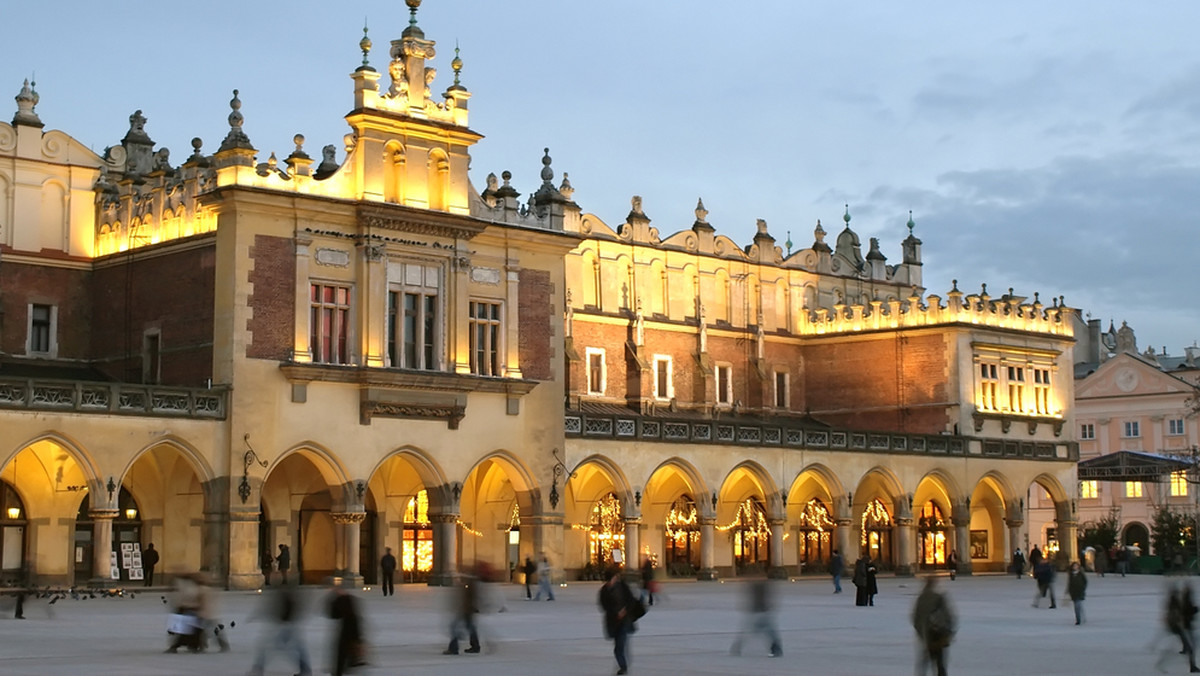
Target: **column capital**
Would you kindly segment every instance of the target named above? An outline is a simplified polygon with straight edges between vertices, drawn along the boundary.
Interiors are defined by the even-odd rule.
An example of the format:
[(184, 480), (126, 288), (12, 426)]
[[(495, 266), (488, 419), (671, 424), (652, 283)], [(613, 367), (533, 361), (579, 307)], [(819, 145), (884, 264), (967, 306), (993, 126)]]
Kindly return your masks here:
[(911, 517), (896, 517), (895, 520), (896, 525), (900, 527), (911, 527), (915, 520)]
[(776, 527), (777, 526), (781, 527), (786, 525), (786, 519), (780, 518), (772, 518), (767, 520), (768, 525), (772, 527)]
[(709, 526), (711, 527), (716, 525), (716, 517), (697, 516), (697, 524), (700, 526)]
[(953, 516), (952, 521), (953, 525), (957, 528), (964, 528), (970, 525), (970, 517), (965, 517)]
[(431, 523), (452, 524), (457, 523), (460, 515), (456, 513), (443, 513), (439, 514), (428, 514)]
[(355, 524), (359, 524), (365, 519), (366, 513), (364, 512), (331, 512), (331, 517), (334, 522), (342, 525)]
[(836, 526), (840, 528), (847, 528), (853, 525), (853, 518), (835, 518), (834, 521)]
[(112, 520), (117, 518), (120, 512), (118, 509), (91, 509), (87, 512), (89, 517), (94, 520)]
[(1010, 528), (1018, 528), (1024, 525), (1024, 519), (1006, 519), (1005, 524)]
[(624, 516), (623, 520), (626, 525), (637, 525), (641, 524), (642, 520), (641, 515), (635, 516)]

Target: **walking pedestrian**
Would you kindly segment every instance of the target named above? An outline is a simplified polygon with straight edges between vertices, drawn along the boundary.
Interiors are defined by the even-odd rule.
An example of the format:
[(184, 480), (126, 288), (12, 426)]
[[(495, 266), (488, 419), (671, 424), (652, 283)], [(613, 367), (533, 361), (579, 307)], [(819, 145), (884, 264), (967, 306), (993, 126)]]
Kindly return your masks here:
[(285, 544), (279, 544), (279, 553), (276, 559), (277, 568), (280, 574), (281, 582), (286, 585), (289, 582), (288, 577), (288, 572), (290, 568), (290, 548)]
[(956, 548), (951, 548), (947, 557), (946, 563), (950, 578), (952, 581), (956, 579), (958, 568), (958, 556)]
[(1117, 563), (1117, 568), (1122, 577), (1126, 577), (1128, 571), (1129, 551), (1127, 546), (1122, 546), (1117, 549), (1116, 555)]
[(531, 558), (527, 556), (524, 563), (522, 570), (525, 576), (524, 580), (527, 600), (531, 600), (532, 596), (531, 587), (532, 581), (537, 570), (537, 566), (534, 563)]
[(343, 587), (334, 587), (327, 615), (337, 623), (334, 647), (334, 658), (331, 672), (332, 676), (342, 676), (355, 666), (363, 665), (363, 638), (361, 617), (356, 598)]
[(544, 591), (551, 602), (555, 600), (552, 588), (552, 569), (547, 557), (544, 553), (537, 567), (538, 591), (533, 600), (538, 602), (541, 598)]
[(1012, 558), (1012, 567), (1016, 577), (1018, 580), (1022, 577), (1025, 567), (1025, 558), (1019, 546), (1014, 552)]
[(394, 575), (397, 563), (390, 547), (385, 547), (385, 553), (380, 562), (382, 578), (382, 592), (385, 597), (394, 595)]
[[(1165, 625), (1170, 635), (1178, 636), (1182, 644), (1181, 654), (1185, 654), (1188, 660), (1190, 673), (1200, 673), (1195, 660), (1195, 649), (1193, 631), (1194, 619), (1197, 613), (1197, 607), (1194, 602), (1190, 582), (1182, 585), (1173, 585), (1168, 591)], [(1156, 665), (1158, 671), (1165, 672), (1164, 665), (1174, 648), (1169, 646), (1158, 658)]]
[(1037, 590), (1032, 604), (1035, 608), (1039, 607), (1040, 599), (1044, 597), (1048, 594), (1050, 598), (1050, 609), (1056, 608), (1056, 599), (1053, 584), (1055, 573), (1054, 567), (1048, 560), (1040, 559), (1038, 564), (1034, 568), (1033, 574), (1037, 583)]
[(863, 553), (856, 562), (852, 580), (856, 588), (856, 606), (874, 606), (874, 597), (878, 590), (876, 582), (876, 568), (868, 554)]
[(606, 582), (600, 588), (598, 602), (604, 614), (604, 627), (606, 637), (614, 641), (614, 655), (618, 666), (617, 675), (628, 674), (628, 637), (631, 627), (642, 610), (641, 604), (635, 599), (628, 585), (621, 577), (620, 568), (614, 566)]
[(655, 577), (653, 561), (649, 557), (645, 557), (641, 569), (641, 576), (642, 586), (640, 600), (647, 601), (649, 606), (653, 606), (654, 602), (654, 593)]
[(159, 554), (155, 549), (153, 543), (148, 543), (147, 547), (142, 552), (142, 562), (144, 570), (144, 579), (143, 586), (148, 587), (153, 586), (154, 569), (160, 559)]
[(931, 663), (935, 667), (937, 676), (946, 676), (946, 649), (951, 642), (956, 631), (956, 618), (945, 596), (936, 589), (936, 577), (926, 577), (925, 586), (914, 604), (912, 615), (912, 624), (918, 635), (917, 675), (922, 676), (929, 670)]
[(259, 614), (271, 623), (264, 630), (259, 642), (249, 676), (263, 676), (268, 654), (276, 649), (289, 650), (295, 655), (299, 669), (298, 676), (312, 676), (312, 670), (300, 625), (302, 617), (299, 595), (294, 585), (283, 583), (281, 574), (274, 580), (273, 591), (264, 597), (264, 605)]
[(840, 550), (834, 549), (831, 555), (829, 567), (832, 576), (835, 594), (842, 592), (840, 581), (845, 568), (844, 560), (839, 551)]
[(1085, 574), (1078, 562), (1073, 562), (1070, 566), (1067, 587), (1067, 595), (1071, 600), (1073, 604), (1075, 615), (1075, 625), (1079, 625), (1084, 621), (1083, 604), (1086, 594), (1087, 580)]
[(459, 639), (460, 633), (465, 633), (469, 641), (469, 647), (463, 652), (473, 654), (481, 651), (475, 618), (479, 611), (478, 578), (464, 574), (459, 578), (450, 629), (451, 637), (448, 647), (442, 654), (449, 655), (459, 655)]
[(740, 656), (742, 641), (746, 634), (763, 634), (769, 644), (769, 657), (782, 657), (781, 639), (777, 629), (773, 613), (772, 600), (773, 594), (768, 580), (763, 578), (752, 581), (747, 588), (746, 619), (742, 631), (740, 631), (731, 648), (731, 654)]
[(1031, 576), (1035, 575), (1035, 570), (1038, 564), (1042, 561), (1044, 557), (1042, 552), (1039, 548), (1037, 544), (1035, 544), (1029, 554), (1028, 560), (1031, 573)]
[(262, 552), (260, 565), (264, 579), (264, 586), (269, 586), (274, 570), (274, 558), (268, 546), (263, 548)]

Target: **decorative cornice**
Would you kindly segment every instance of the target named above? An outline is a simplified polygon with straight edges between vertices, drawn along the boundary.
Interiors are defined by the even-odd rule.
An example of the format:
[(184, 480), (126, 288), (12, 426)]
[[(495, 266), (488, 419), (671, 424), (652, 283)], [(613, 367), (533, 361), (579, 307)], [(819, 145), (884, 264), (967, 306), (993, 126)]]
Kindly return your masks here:
[(450, 430), (456, 430), (465, 414), (465, 406), (457, 405), (415, 404), (372, 401), (361, 401), (360, 414), (362, 424), (369, 424), (372, 418), (376, 417), (410, 419), (446, 420)]
[(359, 384), (365, 386), (404, 390), (422, 390), (427, 391), (500, 393), (512, 396), (522, 396), (537, 387), (538, 381), (508, 378), (499, 378), (435, 371), (419, 371), (291, 362), (284, 362), (280, 367), (285, 377), (292, 383), (326, 382)]
[(470, 239), (480, 233), (487, 227), (487, 223), (466, 217), (425, 210), (419, 210), (393, 205), (371, 204), (359, 204), (356, 213), (359, 228), (365, 228), (405, 232), (422, 235), (452, 239)]

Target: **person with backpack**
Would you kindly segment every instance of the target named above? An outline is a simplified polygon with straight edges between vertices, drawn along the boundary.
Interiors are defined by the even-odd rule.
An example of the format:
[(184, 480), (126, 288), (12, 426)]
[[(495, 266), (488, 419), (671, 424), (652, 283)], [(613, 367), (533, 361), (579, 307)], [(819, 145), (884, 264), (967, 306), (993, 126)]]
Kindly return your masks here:
[(956, 618), (945, 596), (936, 589), (936, 578), (931, 576), (926, 578), (924, 587), (914, 605), (912, 613), (912, 624), (918, 637), (917, 675), (925, 675), (932, 665), (936, 670), (937, 676), (946, 676), (946, 651), (956, 631)]

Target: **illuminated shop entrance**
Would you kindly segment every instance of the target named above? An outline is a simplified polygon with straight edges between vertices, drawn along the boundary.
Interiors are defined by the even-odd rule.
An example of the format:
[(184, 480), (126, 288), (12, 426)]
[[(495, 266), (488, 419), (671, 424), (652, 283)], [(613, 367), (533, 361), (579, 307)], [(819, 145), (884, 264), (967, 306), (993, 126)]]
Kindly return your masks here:
[(401, 559), (402, 579), (407, 582), (426, 582), (433, 567), (433, 534), (428, 516), (428, 493), (423, 489), (410, 499), (404, 514)]
[(923, 505), (918, 524), (918, 529), (920, 549), (920, 565), (924, 568), (940, 567), (946, 563), (946, 538), (947, 522), (941, 509), (932, 501), (928, 501)]
[(804, 565), (803, 570), (809, 572), (825, 569), (831, 556), (831, 531), (835, 524), (829, 515), (829, 511), (821, 500), (814, 498), (807, 503), (799, 519), (800, 525), (799, 559)]
[(685, 494), (676, 499), (669, 511), (665, 523), (665, 533), (664, 554), (666, 572), (672, 576), (693, 577), (699, 567), (699, 542), (698, 515), (695, 502), (690, 495)]
[(0, 583), (9, 586), (26, 583), (25, 554), (25, 537), (28, 516), (23, 503), (14, 488), (7, 481), (0, 481), (0, 548)]
[(765, 515), (765, 509), (760, 499), (752, 497), (741, 503), (735, 521), (724, 530), (732, 530), (733, 548), (736, 575), (763, 572), (769, 560), (770, 542), (770, 528)]
[(892, 523), (890, 514), (884, 505), (880, 500), (876, 499), (867, 504), (862, 515), (861, 526), (862, 538), (860, 544), (864, 552), (868, 553), (871, 559), (881, 566), (887, 566), (892, 564), (891, 547), (891, 527)]
[(613, 550), (623, 550), (625, 541), (624, 526), (620, 503), (615, 494), (610, 492), (608, 495), (596, 502), (592, 509), (589, 527), (589, 561), (594, 564), (605, 566), (614, 562)]

